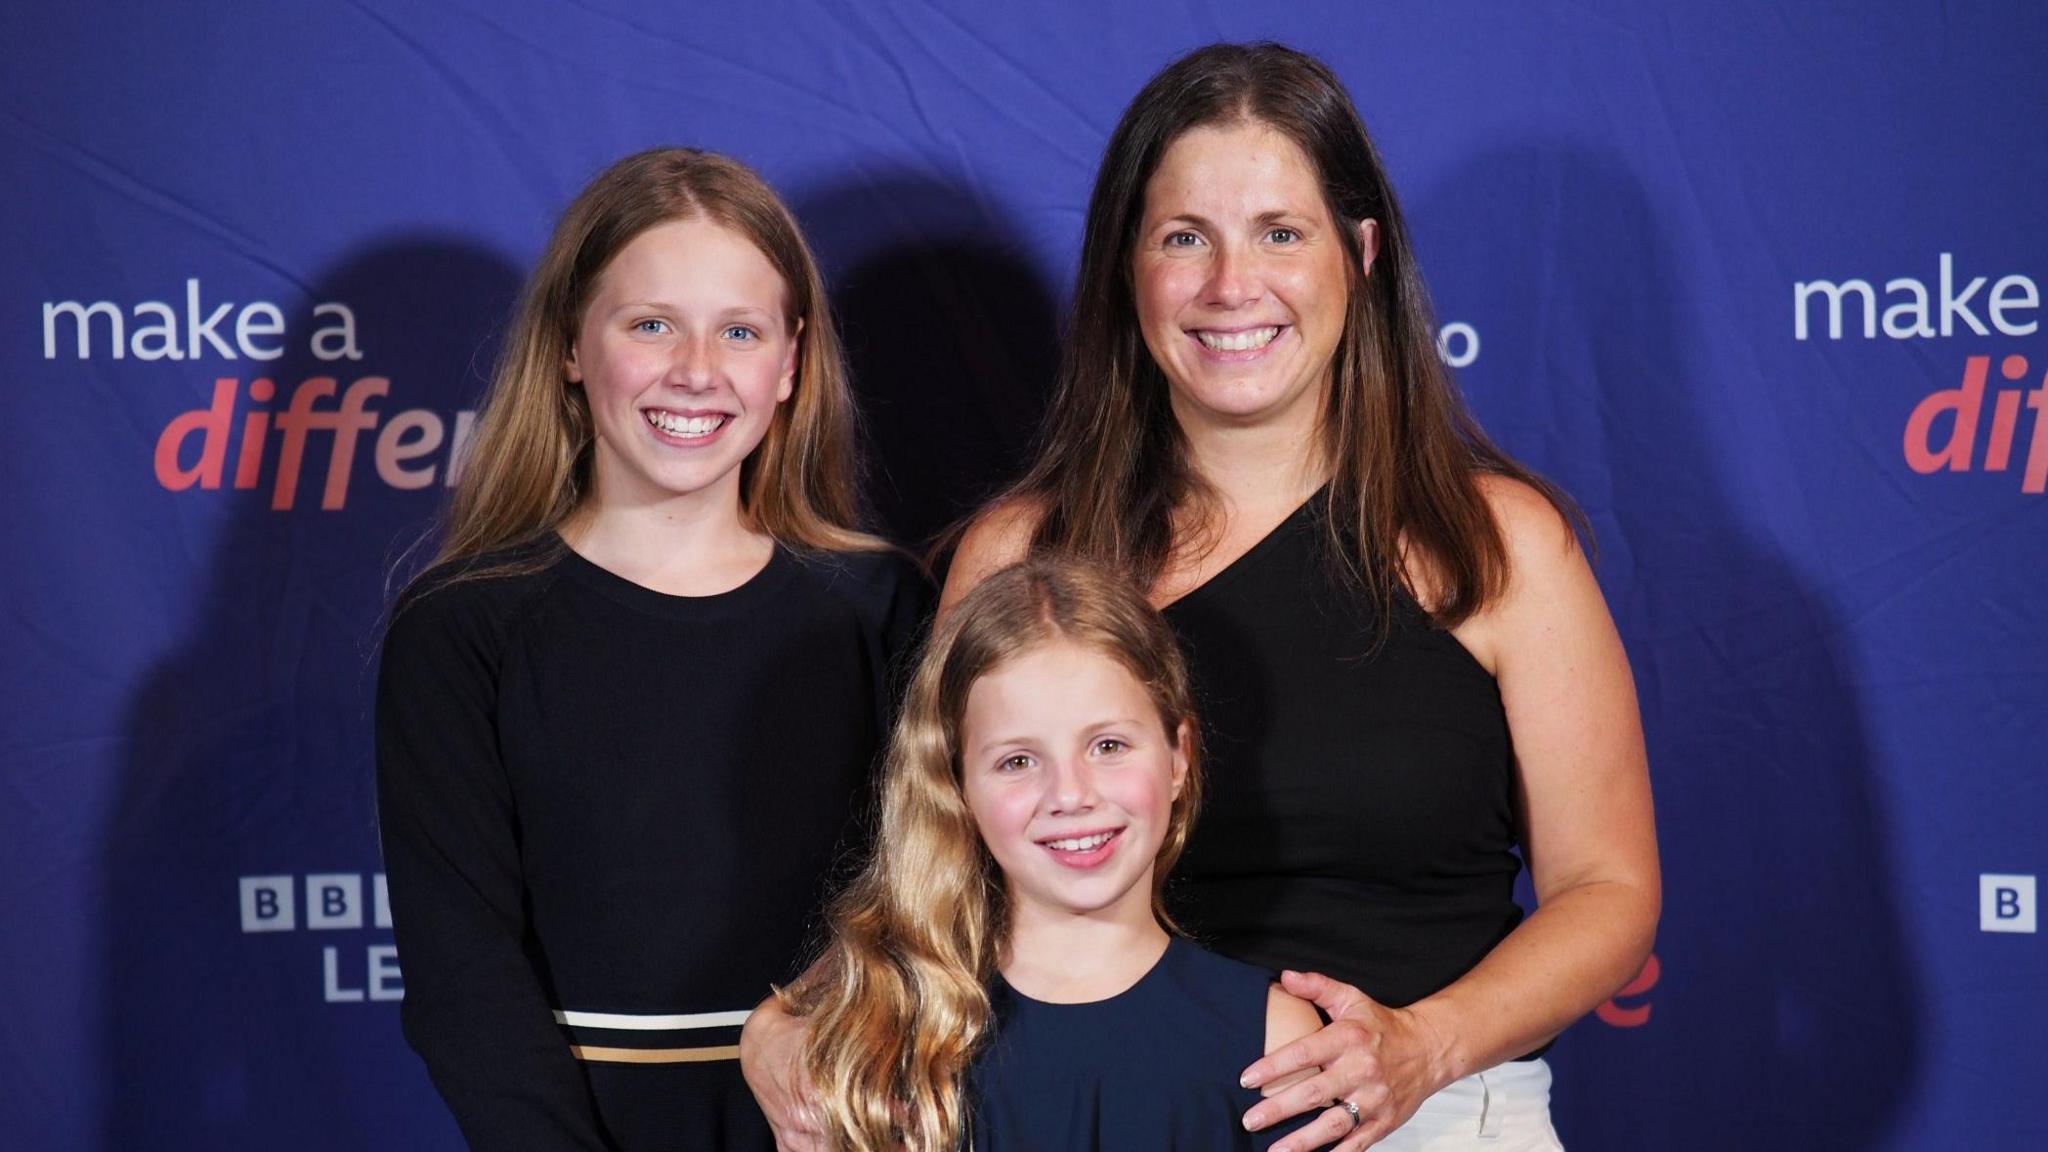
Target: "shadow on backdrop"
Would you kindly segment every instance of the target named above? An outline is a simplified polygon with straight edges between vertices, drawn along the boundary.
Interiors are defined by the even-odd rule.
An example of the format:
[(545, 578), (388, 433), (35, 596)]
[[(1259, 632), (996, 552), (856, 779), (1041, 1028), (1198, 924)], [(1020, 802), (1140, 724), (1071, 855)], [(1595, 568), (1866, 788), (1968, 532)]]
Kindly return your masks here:
[[(169, 493), (147, 514), (188, 519), (197, 557), (182, 642), (149, 674), (129, 709), (127, 758), (102, 851), (108, 884), (103, 943), (108, 1099), (97, 1146), (108, 1149), (461, 1147), (456, 1129), (400, 1033), (395, 1003), (370, 1000), (374, 948), (391, 945), (390, 931), (375, 929), (372, 878), (378, 870), (370, 726), (375, 652), (389, 566), (440, 506), (455, 411), (474, 407), (520, 282), (520, 271), (498, 255), (459, 238), (421, 236), (376, 243), (316, 279), (287, 314), (286, 355), (276, 362), (223, 365), (241, 374), (222, 490)], [(390, 393), (367, 402), (380, 421), (356, 439), (343, 509), (320, 508), (337, 437), (330, 429), (308, 435), (293, 508), (273, 511), (282, 436), (272, 427), (255, 488), (232, 489), (247, 411), (283, 411), (304, 380), (335, 376), (340, 394), (364, 376), (388, 376)], [(435, 482), (417, 490), (395, 489), (378, 478), (376, 436), (400, 410), (432, 410), (445, 423), (443, 444), (406, 467), (436, 466)], [(286, 876), (295, 895), (295, 930), (244, 934), (238, 910), (238, 877)], [(329, 872), (360, 877), (362, 927), (310, 931), (305, 877)], [(309, 352), (313, 305), (330, 300), (355, 309), (363, 359), (322, 362)], [(248, 389), (258, 374), (275, 382), (275, 400), (252, 406)], [(182, 459), (198, 456), (197, 435)], [(336, 411), (332, 396), (314, 410)]]
[(1679, 261), (1639, 180), (1618, 162), (1568, 147), (1528, 147), (1479, 154), (1411, 203), (1421, 252), (1445, 320), (1475, 323), (1485, 343), (1461, 382), (1487, 429), (1510, 453), (1564, 485), (1587, 509), (1599, 538), (1598, 572), (1633, 662), (1647, 731), (1665, 874), (1659, 984), (1630, 1005), (1651, 1004), (1646, 1025), (1617, 1029), (1590, 1017), (1564, 1036), (1556, 1050), (1558, 1131), (1571, 1149), (1884, 1148), (1921, 1075), (1921, 994), (1891, 895), (1897, 882), (1842, 618), (1767, 529), (1794, 478), (1752, 421), (1770, 417), (1759, 397), (1771, 382), (1744, 378), (1740, 355), (1703, 347), (1693, 269)]
[(798, 191), (790, 201), (824, 269), (866, 421), (870, 503), (883, 529), (898, 542), (918, 548), (1015, 476), (1023, 464), (1054, 376), (1058, 334), (1056, 292), (1009, 239), (1022, 234), (995, 206), (966, 187), (906, 172), (874, 179), (846, 181)]

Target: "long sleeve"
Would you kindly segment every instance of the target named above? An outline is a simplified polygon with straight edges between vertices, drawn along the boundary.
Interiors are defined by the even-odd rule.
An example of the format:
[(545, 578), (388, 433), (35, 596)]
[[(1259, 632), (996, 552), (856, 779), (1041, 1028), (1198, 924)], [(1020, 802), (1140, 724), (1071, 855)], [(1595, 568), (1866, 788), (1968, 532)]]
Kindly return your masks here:
[(398, 613), (385, 643), (377, 694), (377, 774), (383, 850), (406, 993), (400, 1010), (404, 1029), (473, 1149), (607, 1149), (589, 1086), (552, 1017), (552, 1009), (530, 954), (515, 801), (499, 754), (495, 712), (506, 624), (478, 589), (460, 586), (416, 599)]

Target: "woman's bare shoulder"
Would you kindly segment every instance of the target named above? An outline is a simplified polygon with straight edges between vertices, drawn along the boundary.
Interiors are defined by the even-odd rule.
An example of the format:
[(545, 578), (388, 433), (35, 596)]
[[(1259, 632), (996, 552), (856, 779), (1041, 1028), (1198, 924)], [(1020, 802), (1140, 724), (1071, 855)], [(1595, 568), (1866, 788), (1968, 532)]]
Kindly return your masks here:
[(1024, 559), (1029, 553), (1032, 538), (1043, 516), (1043, 503), (1034, 497), (1009, 497), (994, 502), (975, 514), (962, 534), (949, 565), (939, 607), (941, 614), (989, 575)]

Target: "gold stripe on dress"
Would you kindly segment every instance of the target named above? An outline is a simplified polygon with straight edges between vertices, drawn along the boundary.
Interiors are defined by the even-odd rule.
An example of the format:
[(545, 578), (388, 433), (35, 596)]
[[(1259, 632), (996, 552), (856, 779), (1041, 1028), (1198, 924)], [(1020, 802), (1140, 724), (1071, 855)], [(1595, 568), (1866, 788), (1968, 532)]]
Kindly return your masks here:
[(741, 1051), (737, 1045), (693, 1048), (646, 1049), (581, 1045), (570, 1045), (571, 1054), (582, 1061), (657, 1064), (737, 1060)]

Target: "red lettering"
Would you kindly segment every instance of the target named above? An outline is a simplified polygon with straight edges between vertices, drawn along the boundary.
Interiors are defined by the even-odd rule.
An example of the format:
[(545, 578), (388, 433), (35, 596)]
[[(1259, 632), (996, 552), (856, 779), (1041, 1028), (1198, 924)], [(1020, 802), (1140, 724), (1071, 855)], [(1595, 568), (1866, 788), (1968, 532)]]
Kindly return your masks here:
[[(1989, 366), (1989, 356), (1968, 357), (1963, 383), (1958, 388), (1938, 390), (1921, 401), (1911, 414), (1904, 433), (1903, 448), (1906, 461), (1917, 473), (1928, 474), (1946, 467), (1952, 471), (1969, 471), (1974, 449), (1975, 432)], [(1930, 438), (1936, 416), (1952, 410), (1955, 415), (1947, 445), (1938, 451), (1932, 448)]]
[[(220, 487), (238, 380), (233, 378), (216, 379), (212, 402), (208, 408), (185, 412), (173, 419), (160, 434), (154, 457), (154, 472), (161, 486), (170, 491), (185, 491), (196, 483), (207, 490)], [(184, 443), (195, 432), (202, 433), (201, 450), (197, 462), (189, 469), (180, 466), (179, 459)]]

